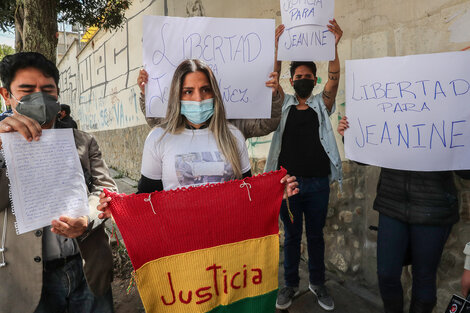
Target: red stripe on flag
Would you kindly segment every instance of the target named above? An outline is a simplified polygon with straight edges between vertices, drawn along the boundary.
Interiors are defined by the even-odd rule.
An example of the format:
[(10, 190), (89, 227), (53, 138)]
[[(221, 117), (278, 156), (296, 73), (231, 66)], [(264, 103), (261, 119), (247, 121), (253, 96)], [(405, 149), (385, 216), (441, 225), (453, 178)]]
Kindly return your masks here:
[(256, 238), (278, 233), (278, 217), (285, 186), (279, 182), (287, 172), (283, 169), (278, 171), (230, 182), (174, 190), (127, 196), (107, 192), (113, 199), (110, 203), (110, 209), (126, 244), (133, 265), (136, 270), (149, 261), (162, 257), (249, 239)]

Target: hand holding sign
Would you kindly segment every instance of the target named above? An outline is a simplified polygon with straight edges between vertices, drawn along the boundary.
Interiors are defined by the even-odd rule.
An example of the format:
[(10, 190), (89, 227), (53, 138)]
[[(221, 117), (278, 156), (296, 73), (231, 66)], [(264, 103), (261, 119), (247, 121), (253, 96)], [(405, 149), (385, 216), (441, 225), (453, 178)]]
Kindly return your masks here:
[(139, 72), (139, 75), (137, 79), (137, 83), (141, 91), (141, 93), (145, 95), (145, 87), (148, 82), (148, 74), (146, 70), (145, 69), (141, 69)]
[(272, 78), (266, 82), (266, 87), (268, 87), (272, 89), (272, 94), (275, 95), (279, 90), (279, 75), (277, 72), (273, 72), (270, 74), (270, 78)]
[(349, 128), (349, 123), (346, 116), (343, 116), (339, 122), (338, 124), (337, 131), (341, 136), (344, 136), (345, 131)]
[(279, 39), (280, 37), (283, 33), (285, 29), (285, 28), (284, 24), (282, 24), (278, 26), (275, 31), (275, 48), (277, 54)]
[(330, 24), (327, 25), (328, 29), (334, 34), (335, 40), (335, 47), (338, 44), (342, 36), (343, 32), (337, 23), (335, 19), (329, 21)]

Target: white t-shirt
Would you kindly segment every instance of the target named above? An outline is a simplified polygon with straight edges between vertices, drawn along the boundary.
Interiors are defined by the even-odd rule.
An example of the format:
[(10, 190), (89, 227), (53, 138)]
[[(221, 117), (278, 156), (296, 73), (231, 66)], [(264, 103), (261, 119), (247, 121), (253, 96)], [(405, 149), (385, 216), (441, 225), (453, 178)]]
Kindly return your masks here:
[[(145, 142), (143, 153), (141, 173), (146, 177), (155, 180), (162, 180), (164, 189), (169, 190), (184, 186), (223, 182), (235, 179), (234, 173), (230, 163), (225, 161), (223, 154), (219, 151), (214, 137), (212, 133), (208, 128), (195, 130), (185, 129), (181, 134), (171, 134), (167, 133), (161, 141), (160, 139), (164, 132), (163, 128), (155, 128), (149, 134)], [(244, 137), (239, 130), (232, 125), (228, 125), (230, 130), (237, 140), (242, 174), (250, 170), (250, 163)]]

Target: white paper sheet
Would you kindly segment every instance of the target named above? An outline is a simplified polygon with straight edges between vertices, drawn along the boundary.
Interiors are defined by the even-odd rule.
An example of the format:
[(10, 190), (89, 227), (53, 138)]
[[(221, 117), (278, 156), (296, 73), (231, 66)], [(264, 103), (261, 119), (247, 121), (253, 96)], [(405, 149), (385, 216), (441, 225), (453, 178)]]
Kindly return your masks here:
[(335, 56), (335, 38), (333, 33), (329, 31), (326, 26), (312, 25), (304, 25), (288, 29), (286, 28), (281, 36), (280, 35), (278, 46), (278, 60), (291, 61), (327, 61), (334, 60)]
[(223, 98), (228, 118), (271, 118), (271, 108), (272, 90), (264, 85), (269, 79), (269, 74), (273, 71), (274, 57), (274, 20), (262, 19), (237, 19), (198, 17), (187, 18), (152, 16), (144, 16), (143, 27), (143, 54), (144, 66), (149, 75), (149, 81), (146, 87), (146, 116), (153, 117), (165, 116), (171, 82), (176, 67), (185, 59), (201, 59), (211, 67), (219, 84), (219, 88)]
[(83, 172), (75, 145), (72, 129), (43, 130), (39, 141), (28, 142), (17, 132), (0, 134), (3, 145), (3, 151), (7, 166), (7, 171), (10, 183), (11, 198), (16, 219), (17, 234), (20, 234), (50, 225), (52, 220), (64, 215), (74, 217), (84, 216), (89, 213), (87, 194)]
[(326, 26), (330, 20), (332, 20), (334, 16), (334, 0), (280, 0), (280, 4), (282, 21), (286, 28), (291, 28), (297, 26), (311, 24)]
[(347, 158), (364, 163), (395, 169), (425, 171), (434, 171), (470, 169), (470, 52), (451, 52), (434, 54), (346, 61), (346, 114), (351, 128), (345, 132), (345, 153)]

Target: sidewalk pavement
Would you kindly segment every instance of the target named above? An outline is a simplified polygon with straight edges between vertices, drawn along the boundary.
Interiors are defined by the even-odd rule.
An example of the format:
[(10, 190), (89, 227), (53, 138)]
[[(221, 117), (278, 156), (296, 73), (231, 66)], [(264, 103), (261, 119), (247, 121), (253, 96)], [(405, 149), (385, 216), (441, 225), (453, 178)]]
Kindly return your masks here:
[[(381, 308), (381, 302), (379, 296), (360, 286), (343, 281), (327, 271), (326, 276), (326, 285), (335, 303), (335, 308), (332, 312), (339, 313), (379, 313), (383, 312)], [(327, 312), (318, 305), (316, 297), (308, 288), (308, 269), (306, 261), (301, 259), (299, 271), (299, 275), (301, 280), (299, 288), (300, 294), (293, 301), (291, 307), (287, 310), (276, 310), (276, 313), (323, 313)], [(283, 288), (283, 265), (280, 261), (279, 276), (279, 288)]]
[[(378, 313), (382, 312), (380, 299), (378, 295), (371, 292), (362, 287), (349, 282), (345, 282), (334, 275), (330, 273), (326, 273), (327, 278), (326, 285), (335, 302), (335, 308), (333, 312), (338, 313)], [(308, 288), (308, 269), (305, 260), (301, 260), (299, 272), (301, 282), (299, 287), (300, 293), (294, 300), (292, 306), (287, 310), (276, 310), (276, 313), (326, 313), (318, 304), (315, 296)], [(137, 182), (129, 178), (124, 176), (115, 170), (110, 169), (111, 175), (117, 183), (119, 189), (119, 193), (131, 194), (136, 192), (137, 188)], [(281, 252), (281, 260), (279, 270), (279, 287), (282, 288), (283, 282), (282, 249)]]

